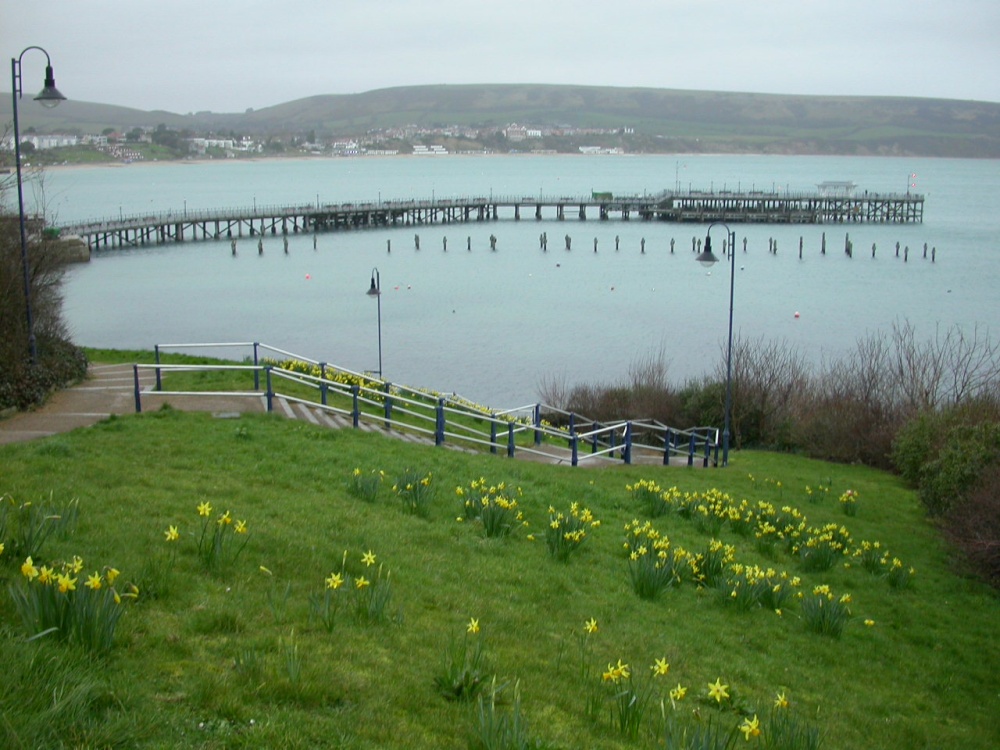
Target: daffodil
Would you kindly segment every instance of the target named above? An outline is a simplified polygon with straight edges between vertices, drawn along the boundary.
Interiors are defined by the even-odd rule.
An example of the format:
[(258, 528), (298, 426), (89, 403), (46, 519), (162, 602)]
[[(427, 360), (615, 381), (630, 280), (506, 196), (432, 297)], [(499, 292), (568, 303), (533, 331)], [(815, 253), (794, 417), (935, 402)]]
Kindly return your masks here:
[(95, 590), (99, 590), (102, 586), (102, 581), (101, 577), (99, 573), (95, 572), (88, 577), (84, 585), (88, 588)]
[(356, 578), (355, 583), (356, 589), (362, 589), (369, 586), (371, 584), (364, 576)]
[(247, 525), (245, 520), (237, 520), (234, 527), (234, 532), (238, 534), (247, 534), (248, 530)]
[(226, 525), (231, 525), (232, 521), (231, 514), (228, 509), (224, 514), (221, 515), (217, 521), (220, 527)]
[(864, 621), (864, 625), (868, 627), (871, 627), (875, 625), (875, 621), (871, 619), (865, 619)]
[(176, 526), (170, 525), (168, 529), (164, 532), (166, 541), (169, 542), (177, 541), (179, 538), (179, 534), (178, 530)]
[(209, 502), (205, 501), (198, 505), (197, 509), (199, 516), (204, 517), (208, 517), (211, 515), (212, 507)]
[(777, 693), (775, 698), (774, 705), (775, 709), (784, 709), (789, 707), (789, 701), (788, 701), (784, 691), (782, 691)]
[(105, 579), (109, 585), (113, 585), (115, 581), (120, 574), (120, 571), (113, 567), (107, 567), (105, 570)]
[(75, 590), (76, 578), (71, 578), (65, 574), (58, 574), (56, 579), (60, 593), (65, 593)]
[(75, 554), (72, 561), (69, 565), (70, 570), (74, 573), (78, 574), (83, 568), (83, 562), (82, 558)]
[(719, 704), (724, 699), (730, 698), (727, 690), (729, 686), (721, 684), (721, 678), (717, 678), (716, 682), (708, 684), (708, 692), (709, 698), (714, 698)]
[(34, 565), (31, 556), (28, 556), (22, 565), (21, 568), (22, 575), (30, 580), (35, 579), (39, 574), (38, 570)]
[(760, 735), (761, 731), (759, 725), (759, 720), (756, 714), (755, 714), (752, 719), (744, 718), (743, 722), (740, 727), (740, 731), (743, 732), (745, 738), (748, 742), (751, 737), (756, 737)]
[(595, 618), (591, 618), (584, 623), (584, 629), (587, 634), (592, 634), (598, 632), (598, 626), (597, 622)]
[(51, 584), (55, 579), (54, 571), (47, 566), (43, 565), (40, 570), (38, 578), (39, 583), (47, 585)]
[(651, 668), (654, 676), (664, 676), (668, 674), (669, 668), (669, 664), (665, 658), (657, 658)]
[(467, 626), (467, 632), (473, 634), (479, 633), (480, 629), (479, 622), (477, 618), (471, 618)]
[(687, 688), (678, 683), (676, 687), (670, 690), (669, 695), (672, 701), (680, 701), (685, 697), (687, 692)]
[(326, 586), (328, 589), (335, 590), (341, 587), (343, 583), (343, 579), (341, 574), (337, 573), (331, 573), (329, 577), (326, 580)]
[(376, 557), (372, 550), (369, 550), (362, 555), (361, 562), (370, 567), (372, 565), (376, 563)]

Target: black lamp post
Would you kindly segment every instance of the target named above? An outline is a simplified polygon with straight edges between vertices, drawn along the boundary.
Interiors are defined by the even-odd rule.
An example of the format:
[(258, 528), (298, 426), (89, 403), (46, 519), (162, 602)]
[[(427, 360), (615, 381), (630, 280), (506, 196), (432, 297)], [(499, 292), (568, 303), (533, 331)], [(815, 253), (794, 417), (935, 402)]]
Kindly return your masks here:
[(378, 374), (380, 381), (382, 378), (382, 338), (381, 315), (381, 301), (380, 278), (378, 268), (373, 268), (371, 278), (370, 287), (367, 292), (367, 295), (377, 298), (378, 316)]
[(57, 105), (66, 98), (56, 89), (50, 57), (45, 50), (36, 46), (31, 46), (24, 49), (18, 57), (11, 60), (12, 78), (12, 103), (19, 216), (20, 242), (28, 339), (31, 365), (37, 364), (37, 350), (31, 305), (31, 277), (27, 246), (26, 223), (23, 195), (20, 140), (18, 116), (18, 101), (22, 94), (21, 62), (25, 53), (33, 49), (42, 52), (46, 57), (46, 72), (42, 91), (34, 98), (44, 106), (50, 108)]
[(712, 252), (710, 234), (712, 228), (718, 225), (724, 227), (728, 236), (728, 251), (731, 262), (730, 269), (729, 324), (728, 338), (725, 410), (723, 438), (723, 467), (728, 466), (728, 458), (730, 439), (731, 409), (732, 399), (732, 357), (734, 284), (735, 278), (735, 245), (736, 241), (735, 232), (730, 231), (728, 225), (721, 223), (712, 223), (707, 230), (703, 252), (695, 259), (705, 267), (710, 267), (719, 261), (718, 257)]

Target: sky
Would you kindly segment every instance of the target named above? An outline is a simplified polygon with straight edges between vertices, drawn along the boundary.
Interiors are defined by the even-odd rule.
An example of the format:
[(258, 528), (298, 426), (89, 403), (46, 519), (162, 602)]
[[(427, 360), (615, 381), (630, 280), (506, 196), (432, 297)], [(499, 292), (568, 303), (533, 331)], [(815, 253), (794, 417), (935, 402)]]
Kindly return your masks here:
[[(10, 59), (35, 44), (50, 54), (58, 89), (70, 99), (185, 114), (198, 111), (243, 112), (315, 95), (356, 93), (389, 87), (431, 84), (543, 83), (815, 95), (905, 96), (1000, 101), (1000, 0), (616, 0), (599, 3), (579, 0), (117, 0), (0, 0), (0, 49)], [(31, 50), (21, 60), (25, 96), (41, 90), (46, 56)]]

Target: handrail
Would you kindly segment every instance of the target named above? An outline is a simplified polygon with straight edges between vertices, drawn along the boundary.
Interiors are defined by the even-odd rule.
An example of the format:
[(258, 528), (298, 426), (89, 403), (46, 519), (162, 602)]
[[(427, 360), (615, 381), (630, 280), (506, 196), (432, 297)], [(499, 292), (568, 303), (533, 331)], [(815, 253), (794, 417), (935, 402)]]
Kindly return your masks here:
[[(156, 363), (134, 364), (136, 413), (142, 411), (139, 370), (152, 368), (156, 373), (156, 387), (145, 394), (167, 393), (162, 390), (162, 372), (241, 370), (254, 373), (254, 389), (241, 391), (170, 391), (171, 395), (251, 396), (264, 399), (268, 412), (274, 410), (274, 398), (350, 417), (354, 427), (360, 427), (362, 421), (380, 424), (385, 428), (432, 436), (437, 446), (452, 440), (486, 447), (496, 454), (502, 446), (510, 458), (519, 451), (577, 465), (590, 459), (613, 459), (633, 463), (633, 451), (640, 450), (647, 456), (661, 454), (664, 466), (680, 456), (692, 467), (697, 454), (703, 465), (718, 464), (718, 427), (677, 429), (649, 419), (621, 420), (606, 425), (542, 403), (491, 412), (455, 395), (447, 396), (429, 391), (398, 386), (339, 367), (314, 360), (259, 342), (200, 344), (167, 344), (155, 346)], [(161, 349), (227, 348), (253, 346), (253, 364), (165, 364), (158, 361)], [(321, 368), (319, 375), (260, 362), (260, 349), (287, 356), (290, 360)], [(275, 390), (275, 378), (318, 391), (318, 401)], [(570, 456), (562, 456), (541, 448), (545, 439), (559, 443), (569, 442)], [(569, 417), (569, 427), (543, 424), (541, 414), (561, 413)], [(350, 408), (327, 404), (329, 394), (351, 401)], [(517, 435), (533, 432), (532, 446), (517, 445)], [(361, 380), (348, 384), (330, 378), (340, 372)], [(581, 442), (589, 446), (589, 453), (581, 457), (579, 449)], [(582, 422), (590, 428), (578, 433), (575, 424)], [(260, 376), (266, 377), (266, 386), (261, 389)], [(484, 423), (486, 431), (475, 426)], [(661, 436), (650, 442), (649, 436)], [(514, 417), (519, 412), (528, 416)]]

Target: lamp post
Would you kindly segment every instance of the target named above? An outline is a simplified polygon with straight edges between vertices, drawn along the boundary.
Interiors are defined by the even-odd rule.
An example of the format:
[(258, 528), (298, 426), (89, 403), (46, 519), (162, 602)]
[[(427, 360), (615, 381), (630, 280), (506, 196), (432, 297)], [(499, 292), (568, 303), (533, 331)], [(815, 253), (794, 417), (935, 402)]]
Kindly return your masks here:
[(378, 317), (378, 374), (380, 381), (382, 378), (382, 338), (381, 315), (381, 301), (380, 278), (378, 268), (373, 268), (371, 278), (370, 286), (366, 295), (375, 297), (377, 301)]
[(732, 357), (734, 292), (735, 270), (735, 235), (726, 224), (717, 222), (710, 225), (707, 231), (703, 252), (695, 259), (705, 267), (710, 267), (719, 261), (718, 257), (712, 252), (710, 235), (712, 228), (718, 225), (724, 227), (728, 236), (728, 251), (730, 259), (730, 273), (729, 319), (727, 359), (725, 410), (723, 437), (723, 467), (728, 466), (728, 458), (730, 439), (731, 411), (732, 399)]
[(25, 305), (30, 361), (33, 366), (37, 363), (37, 350), (31, 306), (31, 276), (27, 246), (26, 221), (24, 205), (23, 192), (18, 114), (18, 101), (22, 94), (21, 62), (24, 54), (33, 49), (42, 52), (46, 57), (46, 72), (42, 91), (34, 99), (47, 108), (54, 107), (66, 98), (56, 89), (50, 57), (42, 47), (30, 46), (23, 50), (19, 56), (11, 59), (12, 81), (12, 108), (14, 128), (14, 138), (19, 215), (20, 245), (24, 287)]

